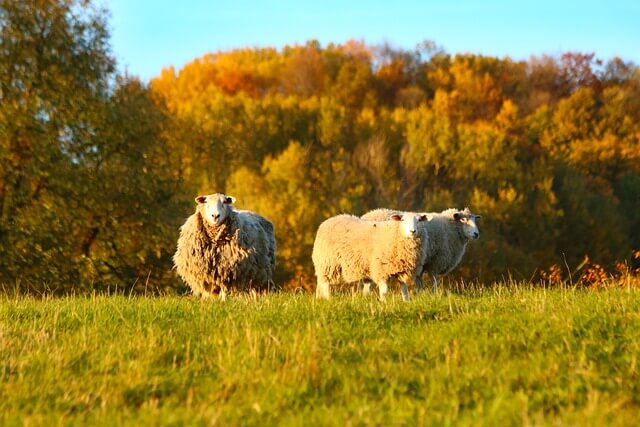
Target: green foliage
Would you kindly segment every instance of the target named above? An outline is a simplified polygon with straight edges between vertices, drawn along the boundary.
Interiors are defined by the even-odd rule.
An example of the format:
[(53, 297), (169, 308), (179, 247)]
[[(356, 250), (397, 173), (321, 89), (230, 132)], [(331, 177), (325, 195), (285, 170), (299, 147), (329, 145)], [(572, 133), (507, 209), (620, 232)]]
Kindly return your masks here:
[(153, 102), (149, 90), (134, 78), (114, 77), (104, 10), (95, 10), (83, 1), (31, 2), (3, 1), (0, 78), (2, 86), (0, 109), (0, 269), (0, 283), (29, 290), (85, 291), (95, 287), (119, 286), (129, 288), (150, 286), (167, 288), (179, 286), (169, 269), (173, 241), (180, 221), (179, 174), (175, 156), (164, 141), (171, 124), (161, 103)]
[(600, 290), (543, 289), (520, 283), (481, 290), (468, 289), (455, 294), (423, 295), (408, 304), (401, 301), (398, 294), (384, 303), (365, 297), (338, 296), (328, 301), (316, 301), (311, 295), (275, 294), (253, 300), (242, 296), (222, 303), (185, 298), (104, 297), (45, 299), (5, 297), (0, 301), (0, 424), (181, 425), (408, 425), (636, 425), (639, 420), (638, 380), (640, 345), (640, 293), (635, 287)]
[(0, 260), (0, 276), (3, 281), (17, 281), (50, 282), (56, 280), (78, 282), (80, 277), (68, 260), (74, 256), (73, 242), (69, 237), (74, 232), (73, 213), (82, 191), (76, 184), (83, 181), (82, 158), (94, 143), (91, 137), (108, 89), (107, 76), (112, 72), (113, 62), (107, 51), (108, 43), (104, 13), (84, 8), (76, 1), (45, 2), (27, 1), (3, 1), (1, 12), (0, 79), (1, 83), (0, 122), (0, 244), (4, 253)]
[(178, 163), (175, 155), (163, 138), (167, 120), (164, 113), (151, 99), (147, 90), (136, 80), (118, 79), (95, 137), (101, 143), (92, 149), (91, 158), (85, 158), (86, 191), (74, 213), (78, 225), (73, 237), (81, 246), (80, 258), (87, 269), (83, 271), (83, 278), (103, 286), (132, 284), (137, 281), (139, 289), (150, 283), (165, 283), (167, 287), (178, 285), (167, 267), (175, 249), (166, 243), (173, 241), (182, 219), (176, 216), (182, 206), (181, 201), (177, 196), (182, 188), (177, 175)]

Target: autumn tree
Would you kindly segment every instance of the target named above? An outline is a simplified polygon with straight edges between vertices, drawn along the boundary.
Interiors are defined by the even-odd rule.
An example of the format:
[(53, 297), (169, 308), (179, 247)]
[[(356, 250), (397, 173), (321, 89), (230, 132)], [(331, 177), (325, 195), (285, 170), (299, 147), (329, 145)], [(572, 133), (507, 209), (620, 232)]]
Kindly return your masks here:
[(601, 84), (596, 68), (602, 66), (602, 61), (596, 58), (594, 53), (566, 52), (560, 56), (561, 70), (561, 76), (562, 82), (569, 92), (573, 92), (578, 89), (588, 87), (596, 91), (600, 90)]
[(288, 47), (285, 51), (286, 65), (284, 66), (281, 83), (285, 90), (285, 93), (292, 94), (305, 98), (315, 95), (317, 96), (322, 93), (326, 80), (325, 66), (320, 47), (318, 42), (310, 41), (304, 46), (300, 46)]

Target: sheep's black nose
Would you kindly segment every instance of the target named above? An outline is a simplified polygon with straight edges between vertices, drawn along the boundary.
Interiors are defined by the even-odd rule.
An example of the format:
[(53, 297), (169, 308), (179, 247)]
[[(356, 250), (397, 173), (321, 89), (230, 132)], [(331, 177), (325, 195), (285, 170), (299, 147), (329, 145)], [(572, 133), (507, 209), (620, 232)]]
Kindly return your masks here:
[(479, 237), (479, 233), (478, 232), (474, 232), (473, 236), (475, 240), (476, 239)]
[(215, 218), (213, 219), (218, 220), (220, 216), (219, 214), (218, 214), (212, 216)]

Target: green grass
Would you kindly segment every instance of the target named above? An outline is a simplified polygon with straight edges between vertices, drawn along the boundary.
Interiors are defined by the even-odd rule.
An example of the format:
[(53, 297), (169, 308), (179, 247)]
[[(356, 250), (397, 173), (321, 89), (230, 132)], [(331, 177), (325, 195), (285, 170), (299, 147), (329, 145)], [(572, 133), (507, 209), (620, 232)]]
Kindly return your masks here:
[(24, 297), (0, 297), (0, 425), (338, 425), (638, 425), (640, 421), (639, 351), (640, 347), (640, 290), (629, 288), (598, 290), (548, 290), (522, 285), (435, 295), (425, 294), (403, 304), (397, 292), (384, 304), (370, 297), (339, 295), (328, 301), (317, 301), (309, 294), (276, 294), (254, 300), (236, 297), (223, 303), (176, 297), (75, 297), (43, 300)]

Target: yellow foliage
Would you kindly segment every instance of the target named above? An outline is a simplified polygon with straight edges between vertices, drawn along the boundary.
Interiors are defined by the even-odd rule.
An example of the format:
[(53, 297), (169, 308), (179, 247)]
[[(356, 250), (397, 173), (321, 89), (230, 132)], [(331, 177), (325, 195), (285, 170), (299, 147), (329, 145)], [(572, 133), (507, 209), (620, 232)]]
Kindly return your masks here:
[[(564, 247), (557, 239), (569, 232), (569, 222), (588, 231), (593, 221), (579, 212), (592, 211), (598, 197), (614, 200), (616, 180), (623, 172), (640, 170), (640, 134), (637, 116), (633, 116), (633, 89), (619, 85), (607, 86), (600, 93), (596, 87), (577, 87), (564, 94), (552, 85), (560, 79), (563, 65), (549, 58), (529, 63), (471, 55), (435, 55), (431, 61), (421, 63), (407, 53), (389, 52), (378, 58), (376, 50), (356, 41), (322, 47), (314, 41), (281, 49), (242, 49), (205, 55), (177, 72), (169, 68), (150, 84), (153, 90), (183, 122), (178, 127), (192, 127), (174, 145), (182, 154), (186, 179), (201, 186), (222, 185), (252, 209), (259, 210), (276, 224), (283, 277), (309, 275), (310, 262), (308, 255), (318, 223), (328, 216), (341, 212), (361, 213), (373, 207), (424, 208), (468, 205), (483, 214), (491, 231), (485, 245), (504, 254), (490, 261), (477, 254), (495, 273), (510, 260), (525, 270), (536, 266), (536, 259), (547, 260)], [(625, 180), (625, 194), (634, 194), (634, 178)], [(593, 202), (578, 196), (583, 190), (594, 197)], [(615, 253), (603, 243), (597, 251)], [(578, 246), (596, 246), (585, 239)]]
[(518, 117), (518, 108), (516, 104), (507, 98), (503, 103), (499, 113), (496, 118), (496, 122), (499, 127), (503, 129), (510, 129), (516, 124)]

